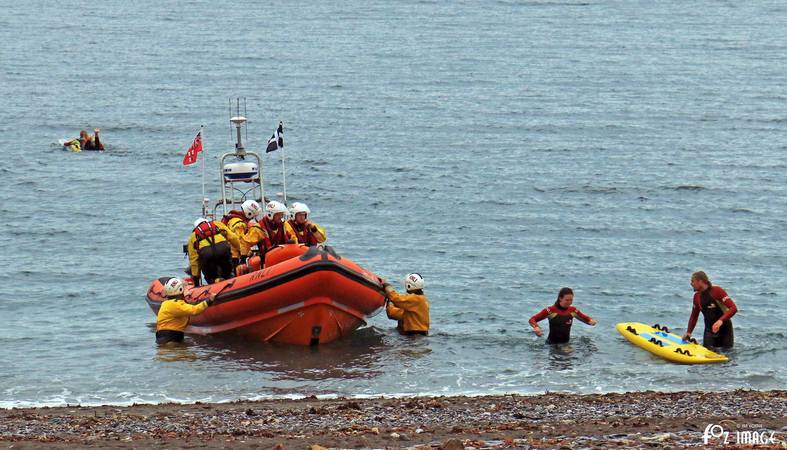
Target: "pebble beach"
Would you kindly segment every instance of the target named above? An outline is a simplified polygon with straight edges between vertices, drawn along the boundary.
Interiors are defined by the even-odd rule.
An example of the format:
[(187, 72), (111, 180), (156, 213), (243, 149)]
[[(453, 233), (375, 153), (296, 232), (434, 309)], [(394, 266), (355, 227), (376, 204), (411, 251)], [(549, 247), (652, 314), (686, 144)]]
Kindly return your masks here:
[[(260, 448), (296, 449), (347, 448), (438, 448), (442, 449), (555, 448), (567, 449), (600, 448), (787, 448), (787, 390), (762, 391), (738, 390), (726, 392), (641, 392), (586, 395), (551, 393), (529, 396), (514, 395), (351, 399), (347, 398), (250, 401), (212, 404), (173, 404), (87, 407), (73, 406), (50, 408), (8, 409), (0, 411), (0, 448)], [(711, 438), (705, 443), (702, 437), (709, 425), (720, 425), (728, 433), (726, 445), (721, 438)], [(768, 442), (752, 444), (736, 442), (736, 431), (756, 432)]]

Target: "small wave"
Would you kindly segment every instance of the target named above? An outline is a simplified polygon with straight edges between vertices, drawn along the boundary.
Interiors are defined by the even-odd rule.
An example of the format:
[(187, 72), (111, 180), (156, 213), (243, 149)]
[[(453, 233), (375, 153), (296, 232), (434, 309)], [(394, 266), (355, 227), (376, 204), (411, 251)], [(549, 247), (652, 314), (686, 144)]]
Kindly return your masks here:
[(620, 192), (618, 188), (611, 186), (601, 186), (585, 185), (580, 188), (566, 188), (564, 192), (576, 193), (574, 192), (579, 192), (597, 194), (612, 194)]
[(752, 384), (759, 383), (765, 383), (774, 381), (778, 381), (778, 378), (772, 375), (762, 374), (752, 374), (745, 377), (748, 382)]
[(583, 231), (595, 233), (600, 233), (604, 231), (603, 229), (589, 227), (579, 226), (574, 229), (578, 231)]
[(671, 188), (677, 191), (699, 191), (707, 189), (703, 186), (699, 185), (678, 185), (680, 186), (673, 187)]
[(753, 214), (757, 214), (756, 212), (750, 209), (746, 208), (735, 208), (731, 209), (732, 214), (733, 213), (738, 213)]

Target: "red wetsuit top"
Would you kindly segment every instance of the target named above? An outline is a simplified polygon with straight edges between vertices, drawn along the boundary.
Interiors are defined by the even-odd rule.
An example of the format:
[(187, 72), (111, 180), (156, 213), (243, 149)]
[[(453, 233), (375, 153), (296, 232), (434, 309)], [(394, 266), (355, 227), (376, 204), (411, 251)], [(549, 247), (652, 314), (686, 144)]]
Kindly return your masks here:
[(549, 334), (547, 340), (548, 343), (564, 343), (569, 341), (572, 322), (574, 317), (588, 324), (592, 319), (574, 307), (570, 306), (564, 309), (552, 304), (530, 318), (529, 322), (531, 326), (535, 327), (538, 321), (549, 318)]
[(695, 292), (693, 299), (693, 305), (687, 329), (687, 333), (692, 333), (695, 327), (700, 312), (702, 312), (704, 318), (706, 331), (710, 331), (714, 323), (719, 320), (725, 322), (723, 328), (729, 325), (728, 321), (737, 311), (737, 306), (724, 290), (718, 286), (712, 286), (705, 290), (700, 292)]

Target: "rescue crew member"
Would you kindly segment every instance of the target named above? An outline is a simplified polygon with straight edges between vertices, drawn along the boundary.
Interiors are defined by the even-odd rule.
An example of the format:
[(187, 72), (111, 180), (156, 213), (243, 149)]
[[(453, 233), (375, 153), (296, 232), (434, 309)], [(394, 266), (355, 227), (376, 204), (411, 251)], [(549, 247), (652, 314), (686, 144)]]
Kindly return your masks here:
[(269, 244), (268, 234), (259, 222), (260, 221), (250, 221), (248, 224), (248, 229), (245, 235), (240, 236), (240, 248), (241, 258), (246, 258), (252, 256), (252, 247), (257, 246), (262, 259), (264, 262), (264, 254)]
[(407, 294), (400, 294), (395, 291), (389, 283), (384, 282), (383, 287), (387, 295), (386, 312), (389, 319), (398, 321), (397, 328), (400, 333), (407, 335), (428, 335), (430, 323), (429, 307), (428, 298), (423, 294), (424, 282), (423, 277), (417, 273), (411, 273), (406, 276), (404, 283)]
[(194, 223), (194, 229), (189, 237), (187, 248), (189, 257), (191, 274), (195, 286), (200, 286), (200, 272), (205, 278), (206, 282), (210, 284), (220, 279), (232, 278), (231, 241), (239, 245), (237, 236), (220, 221), (209, 221), (203, 218), (198, 218)]
[(222, 223), (226, 225), (239, 239), (234, 242), (230, 241), (232, 262), (233, 269), (238, 266), (241, 262), (245, 263), (246, 254), (242, 252), (243, 245), (240, 238), (248, 233), (248, 224), (250, 220), (258, 217), (261, 209), (258, 203), (253, 200), (247, 200), (241, 204), (241, 211), (236, 210), (232, 210), (222, 217)]
[(554, 305), (549, 306), (533, 316), (529, 319), (529, 323), (538, 337), (542, 336), (542, 331), (537, 322), (547, 318), (549, 319), (549, 332), (547, 340), (547, 344), (552, 344), (567, 343), (570, 338), (570, 334), (573, 318), (576, 318), (589, 325), (594, 326), (598, 323), (593, 319), (572, 306), (574, 294), (572, 288), (564, 287), (559, 291), (557, 299)]
[(280, 202), (274, 200), (267, 203), (265, 209), (266, 213), (260, 224), (266, 232), (268, 236), (267, 250), (276, 246), (291, 243), (287, 236), (284, 224), (288, 210), (286, 206)]
[(277, 201), (269, 201), (265, 207), (265, 217), (256, 222), (250, 222), (248, 232), (241, 238), (241, 253), (247, 256), (251, 256), (251, 249), (256, 245), (258, 249), (258, 253), (262, 262), (264, 263), (266, 252), (276, 246), (295, 242), (295, 240), (287, 237), (287, 233), (284, 224), (285, 218), (284, 216), (288, 211), (285, 205)]
[(290, 214), (290, 218), (285, 224), (285, 228), (288, 239), (293, 240), (297, 243), (312, 246), (325, 242), (327, 238), (324, 228), (315, 223), (308, 220), (308, 215), (310, 214), (310, 210), (306, 204), (299, 202), (294, 202), (289, 210)]
[(184, 298), (184, 282), (178, 278), (170, 278), (164, 286), (165, 295), (169, 298), (161, 304), (157, 315), (156, 334), (156, 344), (164, 344), (168, 342), (183, 342), (184, 338), (184, 331), (188, 324), (190, 317), (201, 313), (211, 305), (215, 300), (216, 295), (212, 293), (208, 299), (198, 304), (193, 305), (186, 302)]
[(694, 291), (693, 304), (686, 332), (683, 336), (683, 340), (688, 340), (695, 327), (700, 311), (703, 313), (704, 322), (703, 345), (707, 347), (714, 347), (731, 348), (734, 344), (734, 337), (731, 319), (737, 312), (737, 306), (722, 287), (712, 285), (706, 273), (702, 271), (692, 273), (690, 283)]

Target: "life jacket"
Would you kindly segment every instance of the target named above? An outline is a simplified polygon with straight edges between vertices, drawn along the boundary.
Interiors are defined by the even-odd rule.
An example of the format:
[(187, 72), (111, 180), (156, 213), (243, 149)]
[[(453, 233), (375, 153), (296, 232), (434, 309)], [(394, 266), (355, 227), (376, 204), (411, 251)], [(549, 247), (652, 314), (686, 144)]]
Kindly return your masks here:
[(275, 230), (266, 216), (261, 222), (262, 227), (266, 232), (268, 236), (270, 246), (273, 247), (279, 245), (283, 245), (287, 243), (287, 239), (285, 230), (284, 223), (281, 223)]
[(227, 225), (231, 228), (230, 223), (233, 219), (239, 219), (245, 223), (248, 223), (249, 219), (242, 212), (235, 210), (231, 210), (229, 213), (222, 217), (221, 222)]
[(194, 245), (195, 249), (199, 250), (199, 244), (203, 239), (208, 239), (211, 245), (215, 245), (215, 236), (221, 233), (221, 232), (217, 225), (212, 222), (201, 222), (194, 230), (196, 238)]
[(289, 224), (291, 228), (296, 235), (298, 243), (307, 245), (308, 246), (313, 246), (319, 243), (316, 238), (313, 234), (311, 230), (311, 226), (303, 226), (298, 224), (293, 220), (288, 220)]
[[(231, 210), (227, 215), (223, 216), (221, 220), (223, 224), (227, 225), (229, 229), (236, 233), (243, 234), (245, 233), (248, 225), (249, 219), (242, 212), (235, 210)], [(235, 229), (242, 222), (245, 226), (241, 230)]]

